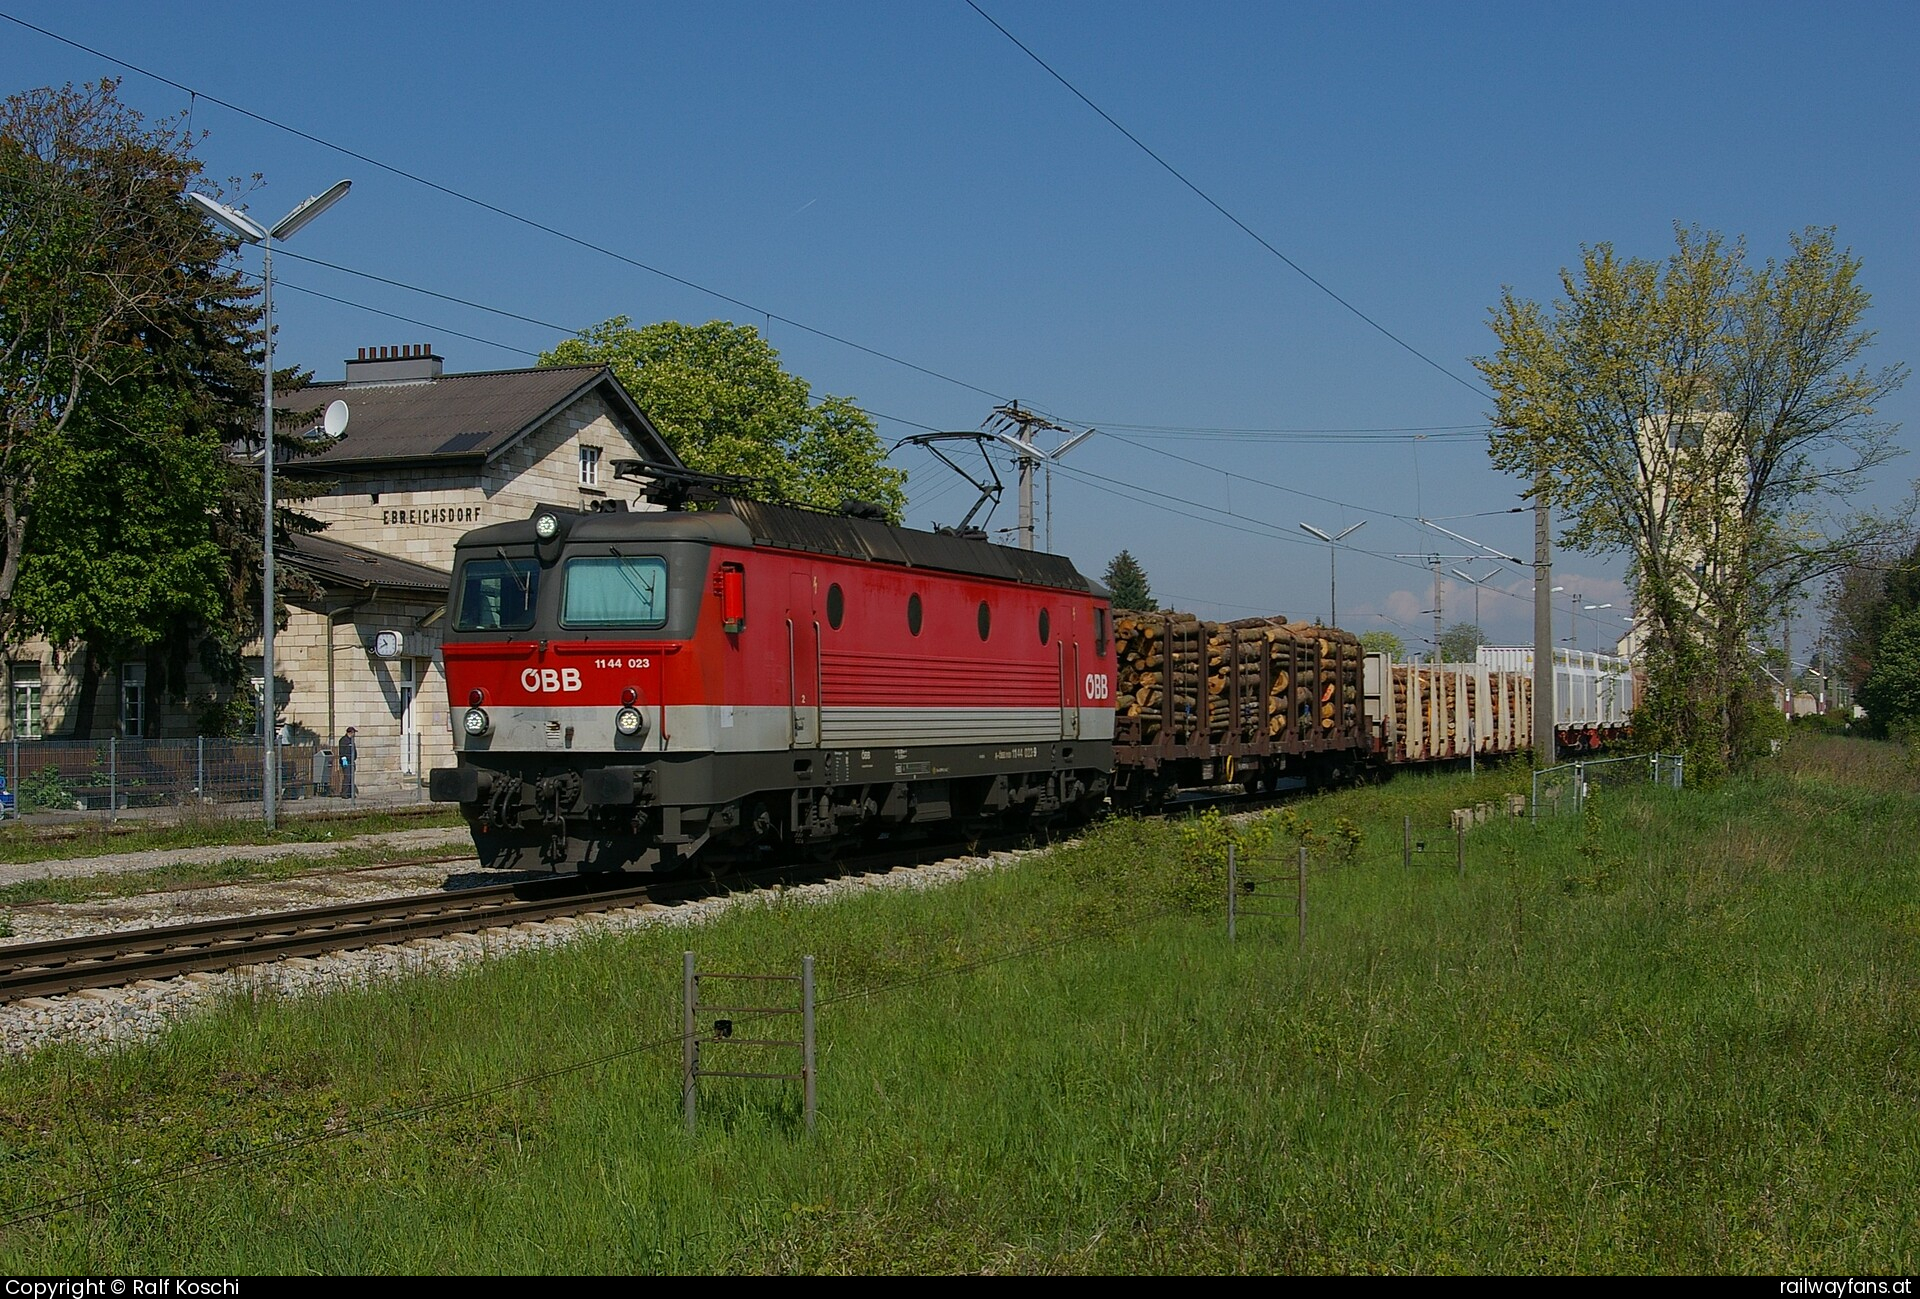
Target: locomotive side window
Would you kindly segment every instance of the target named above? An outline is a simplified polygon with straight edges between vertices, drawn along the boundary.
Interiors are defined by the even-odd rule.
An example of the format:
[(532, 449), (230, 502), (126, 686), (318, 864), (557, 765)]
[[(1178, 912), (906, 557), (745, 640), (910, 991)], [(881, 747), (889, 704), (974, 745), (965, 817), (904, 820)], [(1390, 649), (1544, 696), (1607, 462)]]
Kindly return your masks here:
[(1048, 610), (1043, 608), (1039, 613), (1038, 622), (1038, 630), (1039, 640), (1042, 645), (1048, 644), (1050, 637), (1050, 615)]
[(981, 601), (978, 607), (977, 616), (977, 626), (980, 639), (984, 642), (988, 639), (991, 625), (991, 613), (989, 605), (986, 601)]
[(909, 596), (907, 607), (907, 617), (910, 633), (916, 636), (920, 634), (923, 623), (923, 608), (921, 598), (918, 593), (914, 593)]
[(666, 563), (657, 557), (607, 556), (570, 559), (565, 563), (561, 623), (569, 627), (657, 627), (665, 624), (667, 613)]
[(843, 623), (845, 611), (844, 595), (840, 584), (834, 583), (829, 586), (826, 601), (826, 608), (829, 626), (837, 631)]
[(516, 560), (504, 557), (493, 559), (470, 559), (462, 565), (456, 628), (466, 631), (518, 630), (530, 627), (534, 621), (540, 571), (538, 564), (531, 558)]
[(1096, 607), (1094, 611), (1096, 657), (1105, 658), (1107, 651), (1108, 621), (1108, 611), (1104, 608)]

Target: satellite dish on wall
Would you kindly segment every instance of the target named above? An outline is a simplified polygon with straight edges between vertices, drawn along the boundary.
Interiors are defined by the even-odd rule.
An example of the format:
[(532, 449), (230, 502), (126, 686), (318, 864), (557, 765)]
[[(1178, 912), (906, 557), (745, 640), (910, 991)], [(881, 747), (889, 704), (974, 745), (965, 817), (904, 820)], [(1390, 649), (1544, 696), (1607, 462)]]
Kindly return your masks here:
[(345, 436), (350, 414), (347, 402), (336, 399), (326, 406), (323, 418), (323, 429), (327, 440), (337, 440)]

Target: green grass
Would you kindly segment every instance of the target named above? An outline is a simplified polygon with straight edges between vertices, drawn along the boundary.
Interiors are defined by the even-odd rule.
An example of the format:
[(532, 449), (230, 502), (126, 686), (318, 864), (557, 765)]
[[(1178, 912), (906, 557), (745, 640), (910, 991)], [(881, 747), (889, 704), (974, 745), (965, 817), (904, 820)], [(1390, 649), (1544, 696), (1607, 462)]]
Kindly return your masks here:
[(456, 810), (427, 804), (417, 809), (395, 808), (372, 812), (282, 816), (271, 834), (258, 822), (182, 808), (169, 820), (129, 819), (116, 824), (97, 822), (85, 825), (44, 827), (15, 822), (0, 828), (0, 864), (23, 864), (161, 849), (240, 845), (265, 845), (322, 842), (361, 835), (424, 828), (457, 826), (463, 823)]
[[(1920, 882), (1910, 846), (1920, 828), (1920, 780), (1872, 761), (1856, 780), (1857, 741), (1797, 745), (1760, 776), (1712, 790), (1608, 792), (1584, 820), (1480, 826), (1468, 840), (1468, 863), (1400, 867), (1400, 816), (1435, 831), (1450, 808), (1505, 792), (1516, 776), (1416, 778), (1312, 801), (1239, 833), (1285, 916), (1246, 918), (1237, 945), (1225, 943), (1215, 850), (1232, 831), (1217, 821), (1107, 824), (1075, 847), (935, 893), (864, 894), (827, 908), (773, 896), (700, 929), (657, 930), (491, 964), (466, 974), (302, 1001), (240, 1000), (149, 1047), (96, 1058), (65, 1048), (0, 1067), (0, 1219), (83, 1188), (108, 1189), (47, 1219), (0, 1228), (0, 1268), (22, 1274), (141, 1272), (1282, 1272), (1905, 1273), (1920, 1259), (1911, 1192), (1920, 1171)], [(711, 1081), (697, 1138), (680, 1130), (677, 978), (686, 945), (706, 969), (789, 970), (814, 953), (821, 987), (821, 1124), (806, 1136), (793, 1090), (774, 1083)], [(1294, 939), (1290, 848), (1302, 829), (1316, 842), (1305, 947)], [(1341, 817), (1363, 832), (1348, 860), (1331, 833)]]
[(0, 886), (0, 906), (42, 903), (71, 903), (129, 897), (181, 888), (269, 881), (328, 874), (374, 866), (395, 866), (446, 859), (447, 848), (426, 848), (410, 850), (348, 846), (321, 855), (299, 854), (266, 859), (234, 858), (211, 862), (184, 862), (143, 870), (27, 880)]

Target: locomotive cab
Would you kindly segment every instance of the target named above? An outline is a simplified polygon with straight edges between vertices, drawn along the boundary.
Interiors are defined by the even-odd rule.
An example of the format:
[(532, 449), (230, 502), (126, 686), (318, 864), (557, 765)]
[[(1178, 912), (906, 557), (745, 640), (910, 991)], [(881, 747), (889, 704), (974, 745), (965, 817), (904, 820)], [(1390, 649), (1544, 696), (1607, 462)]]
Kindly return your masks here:
[[(694, 644), (704, 625), (721, 637), (719, 600), (710, 593), (717, 518), (700, 515), (623, 516), (542, 508), (530, 520), (481, 529), (463, 538), (457, 550), (450, 625), (443, 651), (458, 765), (430, 773), (432, 798), (459, 804), (471, 823), (484, 865), (530, 869), (625, 870), (669, 867), (706, 838), (686, 790), (665, 813), (658, 805), (662, 783), (662, 766), (687, 767), (712, 750), (711, 738), (685, 705), (702, 697), (702, 670)], [(744, 583), (737, 576), (727, 583), (735, 628), (743, 626)]]

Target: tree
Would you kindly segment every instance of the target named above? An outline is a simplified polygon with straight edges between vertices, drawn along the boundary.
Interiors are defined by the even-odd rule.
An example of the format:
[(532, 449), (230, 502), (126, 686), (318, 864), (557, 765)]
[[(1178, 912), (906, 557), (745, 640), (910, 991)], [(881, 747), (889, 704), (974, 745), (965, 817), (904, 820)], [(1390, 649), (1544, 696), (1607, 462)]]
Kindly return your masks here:
[(1159, 604), (1151, 594), (1148, 576), (1143, 568), (1127, 549), (1123, 549), (1110, 561), (1103, 576), (1103, 584), (1109, 589), (1113, 608), (1143, 611), (1159, 610)]
[(1882, 631), (1876, 659), (1857, 696), (1868, 715), (1869, 722), (1877, 734), (1911, 734), (1920, 724), (1920, 608), (1909, 608), (1893, 616)]
[(1477, 648), (1490, 642), (1484, 630), (1474, 623), (1458, 622), (1449, 626), (1442, 632), (1438, 647), (1438, 661), (1452, 663), (1470, 663), (1475, 661)]
[(17, 616), (13, 595), (24, 558), (36, 486), (45, 465), (59, 456), (59, 441), (90, 391), (122, 382), (147, 366), (141, 332), (179, 283), (176, 271), (191, 244), (204, 237), (198, 221), (168, 219), (161, 210), (200, 169), (188, 156), (188, 139), (172, 120), (151, 127), (115, 98), (116, 83), (109, 79), (82, 88), (44, 89), (17, 94), (0, 103), (0, 634), (11, 634)]
[(1491, 316), (1499, 350), (1475, 361), (1496, 395), (1490, 451), (1497, 467), (1527, 477), (1569, 520), (1562, 542), (1579, 550), (1626, 552), (1647, 635), (1648, 696), (1635, 727), (1652, 745), (1686, 748), (1699, 771), (1741, 761), (1762, 680), (1746, 647), (1795, 586), (1845, 563), (1884, 523), (1829, 512), (1891, 456), (1893, 427), (1875, 418), (1876, 403), (1904, 383), (1905, 367), (1866, 368), (1862, 358), (1874, 335), (1862, 325), (1871, 298), (1859, 282), (1860, 261), (1837, 246), (1831, 229), (1794, 235), (1786, 261), (1751, 265), (1741, 243), (1679, 227), (1674, 252), (1665, 263), (1620, 258), (1607, 243), (1584, 250), (1579, 272), (1562, 270), (1563, 299), (1546, 308), (1506, 292)]
[(1920, 543), (1902, 555), (1893, 547), (1879, 548), (1845, 567), (1835, 577), (1829, 592), (1829, 630), (1838, 649), (1838, 672), (1857, 691), (1871, 671), (1887, 623), (1900, 613), (1920, 607)]
[(1363, 648), (1370, 653), (1387, 653), (1396, 661), (1406, 660), (1406, 652), (1404, 641), (1393, 632), (1382, 630), (1361, 633), (1360, 640)]
[(620, 315), (560, 343), (539, 358), (543, 365), (605, 364), (614, 371), (684, 463), (702, 472), (745, 475), (765, 480), (781, 498), (833, 510), (851, 498), (879, 505), (896, 523), (904, 516), (906, 473), (885, 466), (886, 451), (871, 417), (847, 397), (827, 396), (814, 404), (807, 381), (784, 370), (775, 351), (754, 328), (716, 320), (696, 327), (669, 320), (634, 329), (629, 318)]
[[(5, 563), (0, 575), (0, 619), (8, 636), (37, 635), (77, 653), (81, 689), (70, 717), (76, 735), (91, 733), (98, 684), (107, 669), (136, 655), (148, 658), (154, 690), (179, 697), (195, 644), (216, 681), (230, 687), (245, 676), (240, 646), (259, 633), (262, 496), (258, 463), (245, 450), (259, 438), (259, 292), (223, 264), (236, 246), (179, 197), (203, 172), (175, 118), (151, 126), (115, 98), (116, 82), (14, 95), (0, 112), (0, 369)], [(280, 531), (319, 527), (292, 507), (321, 486), (288, 481), (276, 495)], [(295, 392), (307, 376), (290, 371), (276, 379), (280, 392)], [(277, 443), (289, 461), (311, 450), (284, 436)]]

